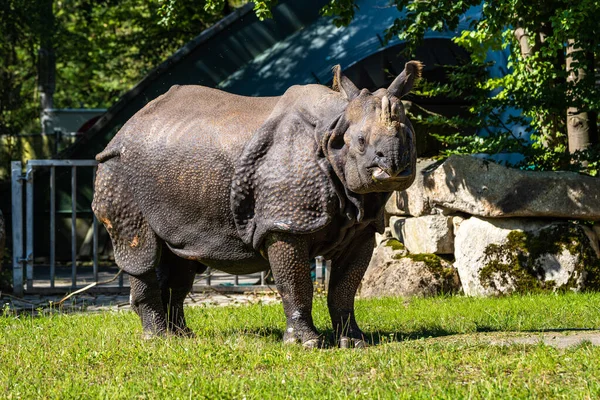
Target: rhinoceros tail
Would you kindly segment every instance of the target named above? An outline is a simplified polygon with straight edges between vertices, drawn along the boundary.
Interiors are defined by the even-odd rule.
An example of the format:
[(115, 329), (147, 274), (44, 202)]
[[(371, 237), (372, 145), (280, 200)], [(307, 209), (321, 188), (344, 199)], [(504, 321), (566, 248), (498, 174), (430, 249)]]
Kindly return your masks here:
[(106, 149), (100, 153), (96, 155), (95, 159), (99, 162), (104, 162), (112, 158), (116, 157), (120, 155), (119, 149), (114, 147), (112, 148)]

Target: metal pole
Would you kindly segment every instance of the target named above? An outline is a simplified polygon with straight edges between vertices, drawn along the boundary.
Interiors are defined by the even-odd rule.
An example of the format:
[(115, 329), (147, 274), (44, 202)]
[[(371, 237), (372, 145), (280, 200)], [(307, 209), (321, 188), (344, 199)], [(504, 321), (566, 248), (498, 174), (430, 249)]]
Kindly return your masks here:
[(324, 262), (325, 262), (322, 256), (317, 256), (315, 259), (315, 278), (316, 282), (323, 284), (324, 282), (325, 269)]
[(77, 254), (76, 247), (76, 197), (77, 177), (76, 179), (77, 167), (72, 165), (71, 170), (71, 198), (72, 202), (71, 207), (72, 207), (71, 214), (71, 247), (72, 269), (72, 286), (73, 290), (76, 286), (76, 275), (77, 271), (76, 266), (76, 258)]
[(28, 163), (26, 167), (26, 172), (25, 176), (26, 182), (26, 214), (25, 218), (26, 224), (26, 271), (27, 289), (30, 290), (33, 288), (33, 266), (34, 248), (33, 250), (34, 242), (34, 217), (33, 212), (34, 202), (33, 167)]
[(54, 165), (50, 169), (50, 239), (50, 282), (51, 288), (55, 288), (55, 284), (56, 248), (56, 237), (55, 230), (56, 224), (56, 188), (55, 184), (56, 178), (56, 171)]
[(212, 270), (209, 266), (206, 270), (206, 284), (207, 286), (211, 286), (211, 280)]
[(266, 272), (264, 271), (261, 272), (260, 280), (260, 284), (261, 286), (265, 286), (266, 284)]
[(13, 291), (16, 296), (23, 296), (23, 268), (22, 264), (23, 254), (23, 237), (22, 182), (22, 163), (19, 161), (13, 161), (11, 165), (12, 191), (12, 227), (13, 249)]
[[(92, 214), (93, 220), (93, 236), (92, 240), (93, 244), (93, 272), (94, 282), (98, 283), (98, 222), (95, 214)], [(95, 179), (97, 167), (94, 167), (92, 177), (92, 187), (95, 191)]]

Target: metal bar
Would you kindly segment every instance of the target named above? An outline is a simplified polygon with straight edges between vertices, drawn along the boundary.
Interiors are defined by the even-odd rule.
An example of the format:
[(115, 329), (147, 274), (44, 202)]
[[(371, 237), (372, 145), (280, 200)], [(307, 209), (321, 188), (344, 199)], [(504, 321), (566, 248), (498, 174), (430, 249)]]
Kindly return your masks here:
[(262, 271), (260, 277), (260, 284), (261, 286), (265, 286), (266, 284), (266, 271)]
[[(94, 213), (93, 216), (93, 222), (92, 231), (93, 235), (92, 239), (93, 251), (93, 270), (94, 282), (98, 283), (98, 222)], [(97, 168), (98, 167), (94, 167), (92, 175), (92, 187), (95, 191), (95, 179)]]
[(50, 284), (51, 288), (55, 288), (56, 258), (56, 190), (56, 173), (55, 168), (53, 165), (50, 170), (50, 236), (49, 240), (50, 244), (50, 261)]
[(206, 284), (207, 286), (211, 286), (211, 280), (212, 270), (209, 266), (206, 270), (206, 275), (207, 273), (206, 280)]
[(234, 275), (234, 286), (239, 286), (239, 277), (238, 275)]
[(324, 264), (324, 260), (322, 256), (317, 256), (315, 259), (315, 281), (319, 283), (324, 283), (324, 274), (325, 276), (324, 269), (325, 269)]
[(95, 166), (99, 163), (94, 160), (29, 160), (27, 164), (28, 166), (30, 165), (33, 167), (48, 167), (52, 166), (59, 167), (78, 167)]
[(23, 231), (22, 186), (22, 164), (19, 160), (11, 162), (12, 194), (12, 229), (13, 251), (13, 291), (16, 296), (23, 296), (23, 268), (22, 264), (23, 254)]
[(77, 271), (76, 264), (76, 258), (77, 254), (76, 247), (76, 203), (77, 171), (77, 166), (73, 165), (71, 168), (71, 205), (72, 209), (71, 218), (71, 248), (72, 270), (72, 289), (76, 288), (76, 275)]
[(34, 217), (33, 212), (34, 202), (33, 167), (27, 163), (25, 176), (26, 180), (26, 213), (25, 217), (26, 225), (26, 271), (27, 289), (29, 290), (33, 288), (33, 263), (34, 251), (33, 247), (34, 233)]

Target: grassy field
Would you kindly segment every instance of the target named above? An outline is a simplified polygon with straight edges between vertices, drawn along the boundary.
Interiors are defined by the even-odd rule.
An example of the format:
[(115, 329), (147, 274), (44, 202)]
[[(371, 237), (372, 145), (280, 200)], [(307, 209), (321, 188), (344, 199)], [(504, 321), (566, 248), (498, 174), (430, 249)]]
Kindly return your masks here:
[[(363, 350), (305, 350), (298, 346), (286, 346), (281, 343), (284, 321), (281, 305), (257, 305), (238, 307), (188, 307), (189, 324), (198, 335), (195, 339), (168, 338), (140, 341), (141, 328), (137, 316), (130, 312), (108, 312), (93, 314), (56, 314), (40, 317), (5, 315), (0, 318), (0, 398), (140, 398), (163, 399), (234, 398), (242, 399), (299, 398), (424, 398), (600, 398), (600, 348), (587, 343), (560, 350), (543, 344), (502, 346), (489, 344), (491, 340), (516, 335), (538, 335), (543, 331), (600, 328), (600, 294), (566, 294), (521, 296), (487, 299), (456, 297), (405, 300), (401, 299), (364, 300), (357, 303), (358, 319), (366, 333), (378, 344)], [(315, 306), (315, 319), (318, 328), (331, 334), (324, 297), (318, 297)]]

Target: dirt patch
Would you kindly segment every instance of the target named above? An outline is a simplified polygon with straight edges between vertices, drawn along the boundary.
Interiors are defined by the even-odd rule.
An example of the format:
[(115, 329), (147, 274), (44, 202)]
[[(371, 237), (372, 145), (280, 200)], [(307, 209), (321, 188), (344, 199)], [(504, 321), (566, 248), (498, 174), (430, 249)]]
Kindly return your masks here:
[(517, 344), (530, 345), (537, 345), (541, 343), (545, 345), (562, 349), (582, 344), (583, 343), (590, 343), (595, 346), (600, 346), (600, 331), (588, 331), (584, 332), (576, 331), (566, 331), (564, 332), (549, 332), (530, 334), (527, 336), (521, 336), (507, 337), (500, 339), (493, 339), (489, 341), (490, 344), (495, 345), (505, 346)]
[(505, 332), (501, 331), (495, 332), (484, 332), (450, 335), (431, 338), (426, 340), (439, 343), (465, 343), (483, 345), (501, 346), (524, 345), (536, 346), (541, 344), (561, 349), (579, 345), (583, 343), (588, 343), (594, 346), (600, 346), (600, 330), (590, 329), (558, 329), (554, 331)]

